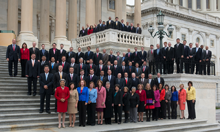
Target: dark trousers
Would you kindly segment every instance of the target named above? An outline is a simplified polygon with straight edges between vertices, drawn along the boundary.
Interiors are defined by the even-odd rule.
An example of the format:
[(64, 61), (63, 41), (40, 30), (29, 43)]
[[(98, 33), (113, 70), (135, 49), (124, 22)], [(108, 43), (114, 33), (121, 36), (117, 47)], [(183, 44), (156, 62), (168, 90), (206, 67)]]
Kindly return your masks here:
[[(150, 63), (149, 61), (149, 73), (153, 74), (154, 75), (155, 74), (154, 63), (152, 60)], [(152, 73), (152, 71), (153, 71), (153, 72)]]
[(204, 64), (204, 68), (203, 66), (204, 71), (204, 75), (206, 75), (206, 66), (207, 68), (207, 75), (210, 75), (210, 61), (205, 61)]
[(189, 59), (185, 58), (184, 59), (185, 69), (185, 73), (189, 73), (189, 66), (190, 62)]
[(173, 67), (174, 63), (173, 60), (168, 60), (167, 62), (167, 66), (168, 74), (172, 74), (173, 72)]
[(202, 70), (201, 69), (202, 62), (196, 61), (196, 74), (202, 74)]
[(163, 63), (163, 73), (166, 74), (167, 74), (167, 62), (164, 58)]
[(57, 99), (55, 99), (55, 112), (57, 112)]
[(172, 112), (171, 115), (172, 119), (176, 119), (177, 117), (177, 101), (171, 101), (171, 108)]
[(21, 69), (22, 67), (21, 75), (22, 77), (26, 77), (25, 76), (26, 67), (27, 59), (22, 59), (21, 62)]
[(189, 67), (190, 71), (191, 69), (190, 74), (194, 74), (195, 63), (192, 58), (190, 59), (189, 60), (189, 65), (190, 69)]
[(152, 110), (150, 109), (146, 109), (146, 120), (149, 121), (150, 121)]
[(128, 119), (129, 113), (128, 111), (124, 111), (125, 115), (125, 120), (127, 123)]
[(50, 97), (51, 97), (49, 93), (48, 95), (45, 91), (44, 93), (41, 93), (40, 96), (40, 111), (44, 111), (44, 100), (46, 96), (46, 111), (48, 112), (50, 109)]
[(159, 108), (161, 107), (155, 107), (155, 109), (153, 109), (153, 113), (152, 120), (155, 120), (153, 119), (158, 120)]
[(78, 101), (78, 105), (79, 117), (79, 125), (85, 125), (86, 115), (86, 108), (85, 101)]
[(105, 124), (111, 124), (111, 118), (105, 118)]
[(162, 65), (161, 67), (162, 63), (159, 61), (155, 61), (156, 70), (157, 74), (160, 69), (160, 74), (162, 74)]
[(181, 58), (176, 58), (176, 63), (177, 69), (177, 73), (183, 73), (183, 62)]
[(119, 122), (121, 122), (122, 114), (122, 107), (117, 105), (114, 105), (115, 119), (115, 123), (118, 123), (118, 118), (117, 118), (119, 115)]
[(33, 83), (33, 90), (34, 92), (32, 93), (36, 94), (37, 86), (37, 78), (33, 77), (28, 77), (28, 94), (31, 94), (32, 88), (32, 81)]
[(168, 111), (168, 119), (170, 119), (170, 102), (165, 102), (165, 120), (166, 118), (166, 111)]
[(14, 76), (18, 75), (17, 74), (17, 72), (18, 60), (9, 60), (8, 67), (9, 71), (9, 75), (12, 76), (12, 65), (14, 65)]
[(166, 109), (165, 110), (166, 107), (165, 100), (162, 100), (160, 103), (161, 106), (159, 110), (159, 118), (163, 118), (163, 120), (166, 116), (165, 117), (166, 113), (165, 115)]
[(196, 117), (195, 108), (195, 104), (196, 100), (193, 104), (192, 100), (187, 100), (188, 114), (188, 118), (191, 119), (195, 119)]
[(95, 125), (95, 122), (96, 118), (95, 117), (96, 103), (89, 103), (91, 104), (87, 104), (87, 124), (90, 125)]

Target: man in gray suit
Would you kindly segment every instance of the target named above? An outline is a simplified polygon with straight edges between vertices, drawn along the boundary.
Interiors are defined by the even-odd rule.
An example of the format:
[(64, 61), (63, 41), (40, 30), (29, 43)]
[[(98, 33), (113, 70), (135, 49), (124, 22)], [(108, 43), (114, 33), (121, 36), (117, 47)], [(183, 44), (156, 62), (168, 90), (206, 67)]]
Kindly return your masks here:
[(105, 65), (106, 66), (108, 62), (109, 58), (109, 56), (106, 52), (106, 49), (103, 49), (103, 65)]
[(146, 80), (145, 78), (145, 74), (143, 72), (141, 75), (141, 79), (140, 77), (139, 82), (141, 84), (143, 84), (144, 88), (142, 89), (145, 89), (145, 87), (148, 82), (147, 78)]
[(118, 84), (120, 87), (119, 88), (122, 92), (125, 84), (125, 79), (120, 77), (122, 76), (121, 73), (118, 73), (116, 80), (116, 83), (114, 84)]
[(149, 65), (149, 73), (152, 73), (152, 69), (153, 70), (153, 74), (155, 74), (154, 65), (154, 46), (152, 45), (150, 45), (150, 50), (148, 51), (147, 58)]
[(137, 62), (135, 65), (135, 70), (136, 78), (138, 78), (138, 80), (141, 76), (142, 71), (141, 70), (139, 67), (139, 63)]

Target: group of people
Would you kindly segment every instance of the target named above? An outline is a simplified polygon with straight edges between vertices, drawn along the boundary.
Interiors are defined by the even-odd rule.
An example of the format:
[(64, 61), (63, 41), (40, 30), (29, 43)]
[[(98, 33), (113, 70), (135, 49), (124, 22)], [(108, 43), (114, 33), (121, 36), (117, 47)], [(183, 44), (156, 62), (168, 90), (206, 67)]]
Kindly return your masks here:
[(87, 23), (86, 28), (86, 30), (83, 26), (82, 29), (81, 31), (80, 29), (79, 37), (82, 37), (86, 35), (90, 35), (90, 34), (98, 32), (103, 31), (106, 29), (114, 29), (118, 30), (123, 31), (134, 33), (141, 34), (142, 32), (142, 28), (141, 30), (140, 24), (137, 24), (136, 28), (135, 26), (134, 28), (133, 23), (130, 23), (130, 26), (128, 21), (127, 23), (126, 21), (126, 24), (124, 24), (124, 20), (122, 19), (121, 21), (117, 20), (120, 18), (116, 17), (115, 16), (115, 21), (111, 20), (111, 17), (109, 17), (109, 21), (108, 19), (106, 22), (101, 20), (100, 18), (99, 23), (100, 24), (94, 24), (94, 26), (92, 25), (89, 26)]

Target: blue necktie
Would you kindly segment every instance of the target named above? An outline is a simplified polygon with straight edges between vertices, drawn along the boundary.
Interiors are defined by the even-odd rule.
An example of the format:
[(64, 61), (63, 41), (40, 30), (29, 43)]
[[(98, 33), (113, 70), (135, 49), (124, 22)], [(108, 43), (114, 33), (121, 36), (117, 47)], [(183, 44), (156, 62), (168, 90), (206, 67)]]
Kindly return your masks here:
[(52, 70), (54, 66), (54, 62), (52, 65)]
[(46, 80), (47, 82), (48, 75), (47, 73), (46, 76)]
[(89, 50), (88, 53), (88, 57), (90, 53), (90, 52)]
[(103, 81), (103, 77), (101, 77), (101, 81)]

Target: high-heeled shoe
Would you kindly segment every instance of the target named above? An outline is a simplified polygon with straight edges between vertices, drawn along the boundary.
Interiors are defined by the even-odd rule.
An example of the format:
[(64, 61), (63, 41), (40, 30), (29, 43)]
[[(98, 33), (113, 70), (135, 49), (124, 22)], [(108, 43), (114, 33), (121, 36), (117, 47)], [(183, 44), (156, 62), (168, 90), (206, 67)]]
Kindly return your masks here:
[(58, 129), (62, 128), (61, 127), (61, 125), (58, 125)]
[(65, 128), (65, 125), (62, 125), (63, 128)]

